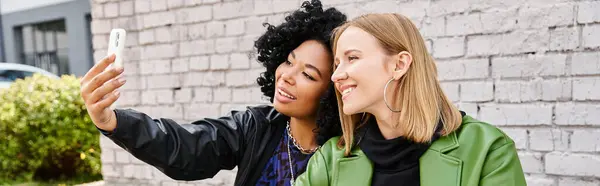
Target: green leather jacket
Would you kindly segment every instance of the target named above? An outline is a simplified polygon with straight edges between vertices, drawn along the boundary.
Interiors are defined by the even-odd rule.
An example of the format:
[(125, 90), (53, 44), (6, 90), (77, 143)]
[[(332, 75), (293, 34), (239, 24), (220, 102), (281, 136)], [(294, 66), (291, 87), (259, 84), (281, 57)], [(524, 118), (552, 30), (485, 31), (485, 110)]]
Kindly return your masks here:
[[(421, 186), (525, 186), (526, 182), (513, 140), (497, 128), (489, 124), (474, 119), (467, 115), (463, 117), (462, 126), (457, 130), (434, 141), (428, 150), (420, 159), (420, 174)], [(329, 140), (316, 152), (310, 160), (306, 171), (298, 177), (295, 185), (304, 185), (323, 186), (327, 185), (338, 186), (362, 186), (371, 184), (373, 164), (357, 146), (349, 157), (345, 157), (343, 148), (338, 148), (337, 144), (340, 138), (336, 137)]]

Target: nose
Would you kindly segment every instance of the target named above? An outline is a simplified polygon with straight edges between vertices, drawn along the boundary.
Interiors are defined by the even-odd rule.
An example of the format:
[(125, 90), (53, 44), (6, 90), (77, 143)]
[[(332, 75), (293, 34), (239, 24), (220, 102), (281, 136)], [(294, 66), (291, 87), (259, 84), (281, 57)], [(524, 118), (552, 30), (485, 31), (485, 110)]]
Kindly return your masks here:
[(342, 68), (337, 68), (334, 72), (331, 78), (332, 82), (336, 83), (342, 80), (344, 80), (348, 78), (348, 76), (347, 72), (346, 72), (342, 70), (340, 69)]
[(294, 71), (295, 70), (292, 69), (282, 72), (281, 77), (282, 80), (287, 83), (291, 85), (295, 85), (295, 81), (293, 77)]

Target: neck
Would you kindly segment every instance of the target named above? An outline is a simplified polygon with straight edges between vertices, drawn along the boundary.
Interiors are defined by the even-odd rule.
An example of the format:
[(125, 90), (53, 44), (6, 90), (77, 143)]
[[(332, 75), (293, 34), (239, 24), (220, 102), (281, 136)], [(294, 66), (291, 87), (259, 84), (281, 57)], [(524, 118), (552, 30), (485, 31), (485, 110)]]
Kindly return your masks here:
[(387, 107), (383, 102), (382, 104), (384, 105), (378, 105), (376, 108), (372, 109), (370, 113), (371, 113), (375, 116), (377, 123), (378, 126), (382, 135), (385, 139), (392, 139), (397, 138), (403, 135), (404, 135), (404, 131), (401, 131), (397, 126), (402, 124), (395, 120), (396, 117), (397, 119), (400, 113), (395, 113), (391, 111)]
[(305, 119), (292, 117), (290, 120), (290, 126), (291, 134), (296, 140), (301, 147), (305, 149), (313, 149), (317, 147), (316, 135), (313, 130), (317, 128), (316, 122), (316, 118), (309, 118)]

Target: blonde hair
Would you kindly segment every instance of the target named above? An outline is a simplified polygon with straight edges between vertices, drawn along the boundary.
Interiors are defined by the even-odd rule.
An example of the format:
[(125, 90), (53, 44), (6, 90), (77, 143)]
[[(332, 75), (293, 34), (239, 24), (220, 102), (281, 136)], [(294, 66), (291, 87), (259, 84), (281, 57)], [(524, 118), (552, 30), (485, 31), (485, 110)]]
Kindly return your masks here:
[[(390, 56), (407, 50), (412, 56), (413, 60), (408, 70), (398, 83), (399, 87), (394, 101), (389, 104), (396, 111), (399, 107), (401, 111), (396, 119), (396, 127), (405, 133), (404, 137), (415, 142), (428, 143), (434, 134), (439, 121), (443, 122), (442, 135), (447, 135), (459, 128), (461, 124), (461, 114), (451, 101), (444, 93), (437, 78), (437, 70), (434, 60), (428, 52), (423, 39), (415, 25), (405, 16), (398, 14), (388, 13), (384, 14), (367, 14), (356, 18), (336, 28), (332, 36), (332, 48), (335, 53), (339, 36), (350, 26), (359, 28), (374, 36)], [(342, 139), (338, 145), (345, 147), (345, 154), (349, 155), (352, 148), (356, 129), (360, 128), (369, 118), (374, 117), (370, 114), (354, 115), (350, 116), (343, 114), (343, 104), (340, 93), (336, 92), (338, 102), (343, 134)]]

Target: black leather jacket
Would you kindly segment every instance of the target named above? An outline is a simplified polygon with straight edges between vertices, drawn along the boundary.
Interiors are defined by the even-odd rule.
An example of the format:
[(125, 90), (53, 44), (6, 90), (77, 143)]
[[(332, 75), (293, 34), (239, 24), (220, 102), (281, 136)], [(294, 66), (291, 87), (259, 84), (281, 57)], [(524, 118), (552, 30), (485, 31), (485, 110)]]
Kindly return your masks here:
[(103, 132), (107, 137), (139, 159), (155, 167), (168, 176), (176, 180), (198, 180), (211, 178), (222, 169), (231, 170), (238, 165), (238, 170), (234, 185), (254, 185), (260, 177), (266, 163), (272, 155), (277, 144), (281, 138), (289, 117), (279, 113), (272, 106), (259, 106), (255, 107), (248, 107), (246, 111), (233, 111), (227, 116), (214, 119), (207, 118), (187, 124), (179, 124), (170, 119), (154, 119), (145, 114), (132, 110), (116, 109), (117, 127), (111, 134)]

